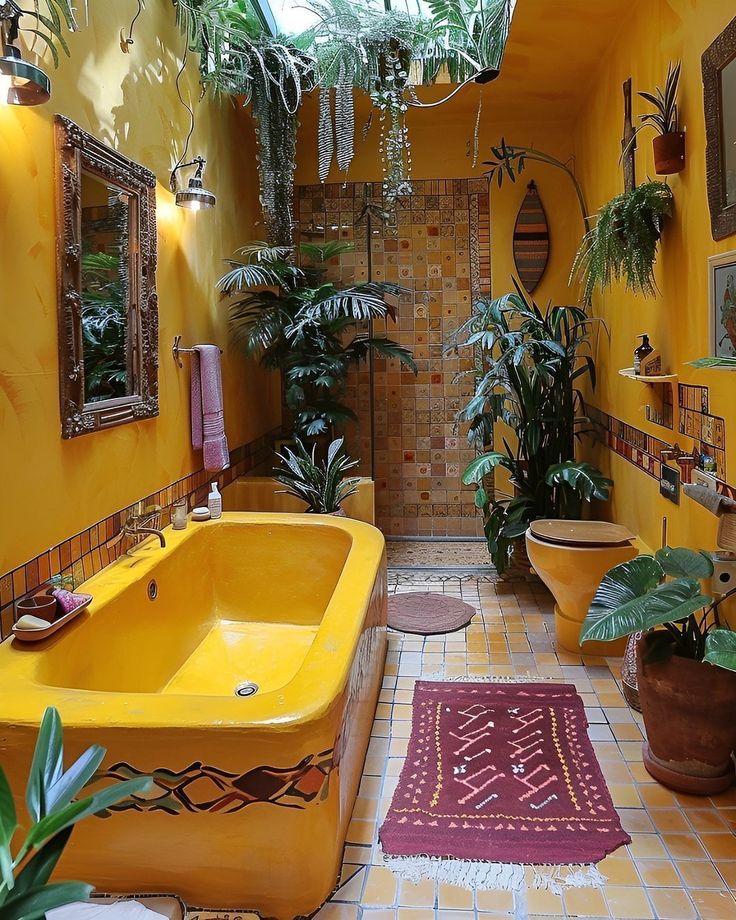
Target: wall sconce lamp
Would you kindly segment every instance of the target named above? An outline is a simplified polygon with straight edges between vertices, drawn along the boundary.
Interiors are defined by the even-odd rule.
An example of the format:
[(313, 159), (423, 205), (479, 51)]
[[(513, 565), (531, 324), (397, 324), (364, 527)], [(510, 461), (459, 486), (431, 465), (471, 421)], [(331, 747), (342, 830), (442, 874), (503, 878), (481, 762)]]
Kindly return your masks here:
[(30, 106), (45, 103), (51, 96), (51, 82), (45, 72), (35, 65), (23, 60), (20, 50), (15, 43), (18, 38), (19, 28), (18, 24), (22, 11), (13, 0), (0, 1), (0, 39), (2, 43), (2, 55), (0, 59), (0, 104), (5, 103), (15, 105)]
[[(205, 159), (200, 156), (190, 161), (176, 165), (172, 171), (170, 179), (170, 190), (175, 193), (175, 202), (177, 206), (197, 212), (201, 209), (214, 207), (216, 203), (216, 196), (211, 192), (203, 188), (202, 179), (203, 171), (206, 163)], [(177, 187), (177, 171), (186, 168), (196, 166), (196, 170), (193, 176), (189, 178), (187, 188), (182, 190)]]

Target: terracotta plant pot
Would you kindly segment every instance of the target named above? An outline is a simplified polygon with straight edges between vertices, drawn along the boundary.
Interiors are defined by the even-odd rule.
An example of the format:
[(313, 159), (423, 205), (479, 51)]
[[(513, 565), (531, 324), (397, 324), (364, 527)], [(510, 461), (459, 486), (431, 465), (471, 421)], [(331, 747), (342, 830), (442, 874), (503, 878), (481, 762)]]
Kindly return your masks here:
[(734, 767), (730, 756), (736, 745), (736, 673), (699, 661), (673, 656), (667, 661), (645, 664), (643, 658), (652, 636), (651, 632), (640, 639), (637, 651), (637, 679), (639, 696), (648, 740), (644, 744), (644, 763), (649, 773), (660, 782), (677, 791), (691, 794), (712, 795), (729, 788), (734, 781)]
[(671, 132), (654, 138), (653, 143), (656, 174), (661, 175), (671, 175), (681, 172), (685, 166), (685, 132)]
[(47, 621), (52, 624), (55, 621), (57, 612), (57, 600), (54, 596), (44, 593), (40, 593), (35, 595), (21, 599), (16, 602), (16, 607), (17, 619), (24, 615), (31, 615)]

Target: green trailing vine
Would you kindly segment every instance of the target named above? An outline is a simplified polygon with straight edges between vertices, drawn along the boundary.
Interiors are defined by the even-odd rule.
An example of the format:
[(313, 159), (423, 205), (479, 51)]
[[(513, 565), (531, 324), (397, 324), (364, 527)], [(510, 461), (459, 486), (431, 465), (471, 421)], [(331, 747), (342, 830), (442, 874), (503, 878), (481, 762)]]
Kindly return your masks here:
[(628, 289), (646, 296), (656, 296), (654, 268), (664, 220), (672, 213), (674, 201), (672, 191), (666, 183), (659, 181), (650, 181), (617, 196), (600, 209), (596, 226), (586, 234), (574, 262), (572, 276), (581, 280), (583, 288), (583, 300), (588, 305), (596, 288), (605, 289), (615, 281), (624, 280)]

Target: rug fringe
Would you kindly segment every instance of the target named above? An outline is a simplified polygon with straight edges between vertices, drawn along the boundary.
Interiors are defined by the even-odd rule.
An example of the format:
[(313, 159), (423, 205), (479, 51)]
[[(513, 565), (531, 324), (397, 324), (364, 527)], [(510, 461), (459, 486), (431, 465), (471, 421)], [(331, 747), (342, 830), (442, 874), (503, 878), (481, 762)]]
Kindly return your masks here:
[(535, 683), (552, 682), (563, 679), (535, 676), (528, 673), (524, 675), (508, 676), (458, 676), (448, 677), (439, 671), (428, 675), (423, 674), (415, 680), (420, 681), (455, 682), (486, 683)]
[(447, 859), (425, 856), (394, 857), (383, 854), (383, 863), (397, 876), (415, 883), (425, 880), (443, 882), (467, 889), (521, 891), (525, 889), (525, 870), (530, 869), (533, 874), (532, 888), (550, 891), (560, 895), (565, 888), (585, 888), (602, 887), (607, 880), (595, 865), (530, 865), (498, 863), (472, 860)]

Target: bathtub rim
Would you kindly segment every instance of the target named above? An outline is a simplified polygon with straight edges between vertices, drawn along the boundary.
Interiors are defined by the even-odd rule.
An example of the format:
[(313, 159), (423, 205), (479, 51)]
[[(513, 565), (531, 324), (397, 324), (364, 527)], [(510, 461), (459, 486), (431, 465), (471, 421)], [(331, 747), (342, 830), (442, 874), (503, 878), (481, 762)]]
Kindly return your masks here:
[(203, 529), (235, 524), (241, 525), (336, 528), (349, 534), (351, 545), (313, 643), (296, 675), (283, 687), (244, 699), (236, 696), (146, 693), (78, 689), (47, 684), (37, 679), (36, 672), (44, 651), (53, 642), (72, 642), (76, 623), (35, 647), (24, 647), (14, 638), (0, 644), (0, 661), (5, 691), (0, 697), (0, 726), (38, 725), (46, 705), (58, 706), (65, 726), (96, 726), (119, 729), (176, 727), (234, 730), (280, 726), (291, 727), (326, 716), (346, 686), (377, 578), (385, 578), (385, 538), (376, 528), (363, 522), (329, 516), (270, 512), (226, 512), (216, 521), (192, 522), (183, 532), (165, 528), (167, 546), (162, 549), (152, 537), (78, 587), (97, 596), (89, 611), (90, 618), (132, 584), (151, 579), (158, 564)]

